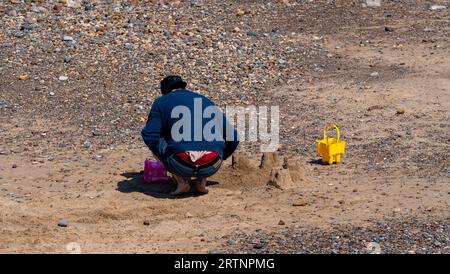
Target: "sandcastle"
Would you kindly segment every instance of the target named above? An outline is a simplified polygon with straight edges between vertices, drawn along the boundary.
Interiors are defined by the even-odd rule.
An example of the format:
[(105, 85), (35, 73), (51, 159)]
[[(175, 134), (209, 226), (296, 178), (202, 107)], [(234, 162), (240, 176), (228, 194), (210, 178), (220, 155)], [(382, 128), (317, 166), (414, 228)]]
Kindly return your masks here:
[(268, 152), (263, 154), (258, 164), (258, 162), (240, 154), (233, 154), (231, 168), (237, 170), (244, 176), (254, 177), (253, 182), (256, 183), (263, 183), (270, 187), (272, 187), (283, 190), (289, 189), (298, 186), (298, 183), (305, 179), (304, 173), (301, 167), (295, 162), (286, 157), (280, 158), (279, 152)]

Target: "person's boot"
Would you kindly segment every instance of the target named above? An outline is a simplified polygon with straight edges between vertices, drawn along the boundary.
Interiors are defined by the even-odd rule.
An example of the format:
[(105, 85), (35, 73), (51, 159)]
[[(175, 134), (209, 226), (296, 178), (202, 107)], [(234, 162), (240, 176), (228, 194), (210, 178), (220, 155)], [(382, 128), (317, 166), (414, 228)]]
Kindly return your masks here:
[(179, 176), (173, 175), (174, 178), (177, 183), (177, 187), (175, 191), (171, 192), (171, 195), (177, 195), (189, 192), (190, 191), (189, 178), (184, 178)]

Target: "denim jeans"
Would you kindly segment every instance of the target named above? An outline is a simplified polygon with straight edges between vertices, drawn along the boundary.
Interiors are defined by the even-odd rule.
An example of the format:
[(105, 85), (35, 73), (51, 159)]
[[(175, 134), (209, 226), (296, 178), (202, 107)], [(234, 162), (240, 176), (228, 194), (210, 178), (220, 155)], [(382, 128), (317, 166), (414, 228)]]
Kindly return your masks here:
[(183, 177), (209, 177), (216, 173), (220, 169), (222, 162), (221, 158), (217, 164), (211, 165), (207, 165), (199, 167), (190, 166), (186, 164), (182, 163), (172, 154), (167, 152), (167, 143), (164, 138), (160, 138), (157, 145), (156, 157), (162, 162), (167, 171), (173, 174)]

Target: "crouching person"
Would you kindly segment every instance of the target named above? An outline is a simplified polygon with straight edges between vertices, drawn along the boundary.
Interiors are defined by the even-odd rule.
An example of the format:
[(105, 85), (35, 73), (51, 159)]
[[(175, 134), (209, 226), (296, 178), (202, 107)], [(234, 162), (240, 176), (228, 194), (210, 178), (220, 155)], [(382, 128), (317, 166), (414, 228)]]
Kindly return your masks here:
[(177, 189), (170, 194), (176, 195), (189, 192), (191, 188), (189, 180), (195, 177), (195, 191), (202, 193), (207, 193), (206, 183), (207, 179), (218, 171), (223, 161), (232, 155), (239, 143), (237, 130), (230, 125), (225, 116), (214, 104), (211, 100), (204, 96), (186, 89), (187, 84), (178, 76), (173, 75), (165, 78), (161, 81), (161, 90), (162, 96), (156, 99), (151, 108), (146, 125), (141, 132), (144, 142), (158, 159), (173, 176), (177, 184)]

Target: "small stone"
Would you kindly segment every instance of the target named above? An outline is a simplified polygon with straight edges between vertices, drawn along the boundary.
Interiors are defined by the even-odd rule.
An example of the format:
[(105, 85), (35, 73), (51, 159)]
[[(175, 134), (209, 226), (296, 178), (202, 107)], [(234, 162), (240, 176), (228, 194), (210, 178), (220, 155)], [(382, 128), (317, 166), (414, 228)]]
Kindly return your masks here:
[(54, 96), (56, 94), (54, 92), (50, 92), (49, 94), (50, 96)]
[(132, 44), (128, 43), (127, 43), (124, 45), (125, 49), (130, 50), (134, 49), (133, 48)]
[(14, 35), (14, 37), (19, 38), (21, 38), (25, 36), (25, 33), (21, 31), (20, 32), (16, 32)]
[(242, 16), (246, 14), (245, 10), (244, 10), (240, 8), (238, 8), (236, 12), (237, 17), (238, 16)]
[(63, 41), (73, 41), (74, 40), (72, 36), (64, 35), (63, 37)]
[(431, 5), (430, 8), (430, 10), (439, 10), (446, 9), (447, 7), (443, 5)]
[(387, 32), (392, 32), (395, 30), (391, 27), (387, 26), (386, 25), (384, 30)]
[(366, 252), (369, 254), (380, 254), (382, 253), (380, 244), (379, 244), (375, 242), (369, 242), (366, 246)]
[(35, 6), (33, 5), (31, 9), (32, 12), (37, 13), (46, 13), (47, 11), (48, 10), (43, 7), (37, 6)]
[(193, 2), (191, 5), (195, 7), (203, 7), (204, 5), (204, 3), (200, 2)]
[(59, 76), (59, 80), (61, 81), (65, 81), (69, 79), (68, 78), (67, 76)]
[(63, 219), (59, 221), (57, 225), (60, 227), (67, 227), (69, 222), (68, 221), (67, 219)]
[(233, 32), (236, 32), (237, 33), (241, 31), (239, 27), (235, 27), (233, 30)]
[(282, 220), (281, 219), (278, 223), (278, 225), (285, 225), (285, 222)]
[(213, 249), (208, 252), (210, 254), (222, 254), (224, 253), (220, 250), (216, 249)]
[(291, 205), (296, 206), (304, 206), (308, 205), (308, 201), (307, 200), (303, 198), (300, 198)]
[(282, 66), (288, 64), (286, 63), (288, 62), (283, 59), (279, 59), (278, 62), (278, 64)]
[(195, 65), (196, 66), (207, 66), (207, 63), (205, 61), (201, 60), (196, 60)]
[(15, 163), (14, 165), (13, 163), (12, 168), (17, 168), (18, 167)]
[(260, 243), (255, 243), (253, 246), (254, 249), (262, 249), (264, 246), (264, 244)]
[(91, 3), (86, 3), (84, 6), (85, 11), (95, 10), (94, 9), (94, 5), (90, 4)]
[(22, 74), (17, 78), (20, 80), (28, 80), (29, 79), (29, 75), (25, 73), (23, 74)]
[(68, 1), (66, 0), (67, 7), (72, 8), (80, 8), (81, 6), (81, 1)]
[(188, 211), (185, 215), (186, 218), (191, 218), (194, 216), (190, 213)]
[(398, 108), (396, 112), (396, 114), (404, 114), (405, 113), (405, 109), (403, 108)]
[(382, 220), (378, 220), (377, 223), (377, 225), (381, 226), (385, 226), (386, 224), (386, 222)]
[(409, 128), (406, 129), (406, 134), (407, 136), (411, 136), (412, 134), (412, 130)]
[(377, 72), (373, 72), (369, 75), (372, 77), (378, 77), (379, 75), (379, 73)]
[(24, 23), (23, 25), (22, 23), (20, 30), (25, 31), (31, 31), (38, 28), (38, 26), (39, 25), (35, 24)]
[(227, 240), (226, 243), (229, 245), (233, 245), (237, 243), (235, 241), (230, 239), (231, 240)]
[(360, 41), (360, 44), (358, 45), (362, 46), (366, 46), (370, 44), (370, 41), (368, 40), (364, 40)]
[(17, 15), (17, 11), (14, 9), (12, 9), (8, 11), (7, 14), (8, 16), (12, 17), (16, 17)]
[(64, 57), (64, 62), (66, 63), (70, 63), (72, 59), (73, 58), (69, 56), (65, 56), (67, 57)]
[(143, 222), (143, 225), (148, 226), (150, 225), (150, 222), (146, 220), (146, 221)]

